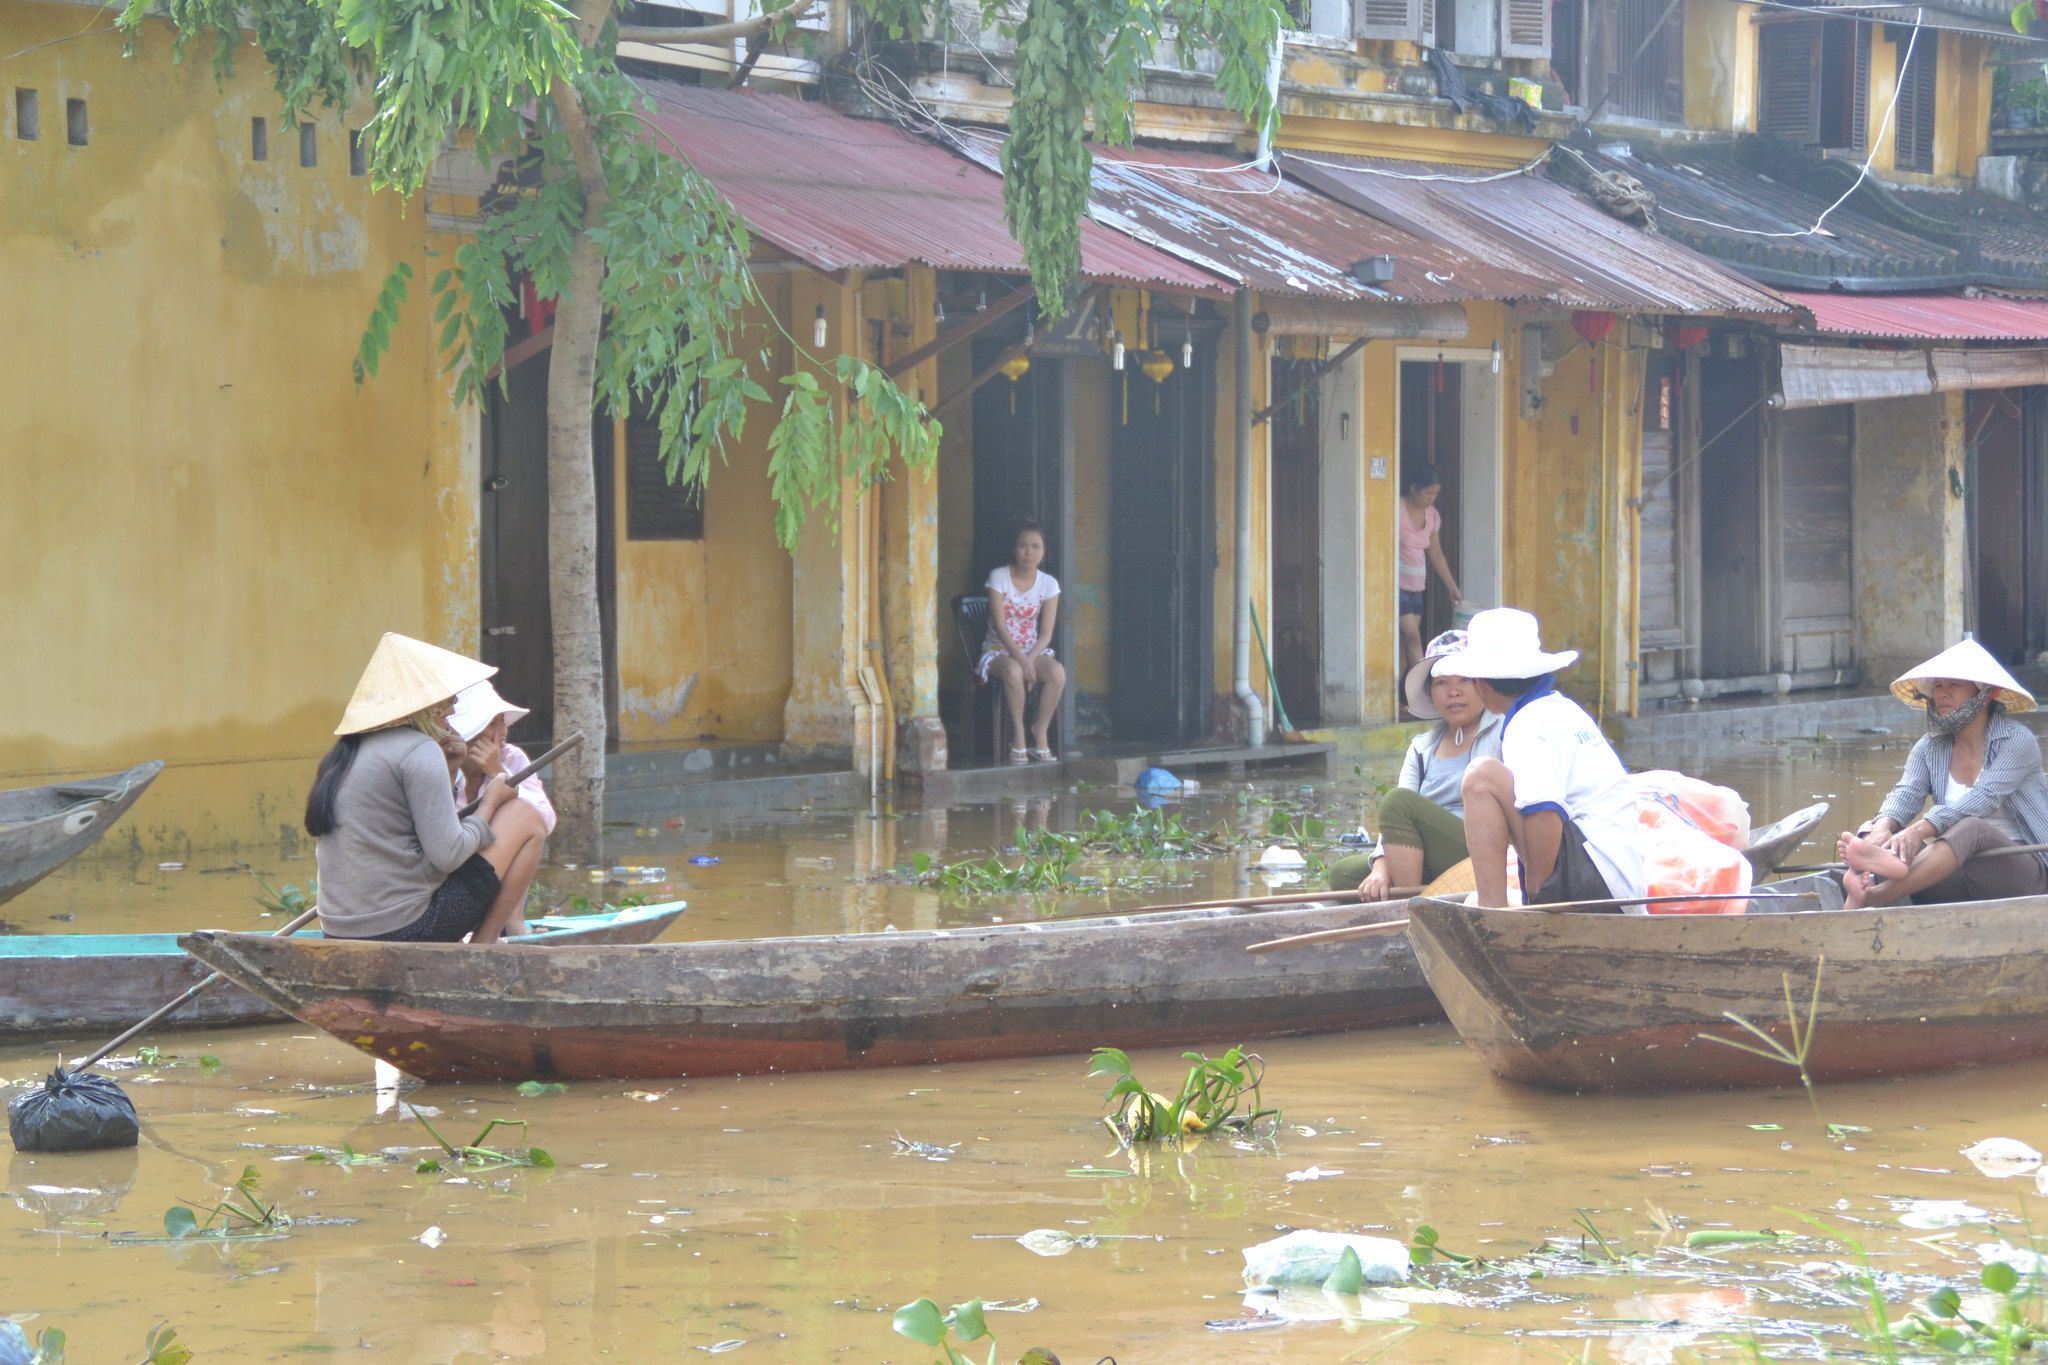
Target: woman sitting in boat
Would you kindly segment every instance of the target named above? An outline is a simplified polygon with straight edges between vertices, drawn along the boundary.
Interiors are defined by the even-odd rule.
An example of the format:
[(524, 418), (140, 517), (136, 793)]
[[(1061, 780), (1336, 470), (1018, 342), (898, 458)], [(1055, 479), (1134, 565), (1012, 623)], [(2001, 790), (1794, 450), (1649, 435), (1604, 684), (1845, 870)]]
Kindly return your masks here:
[(1393, 888), (1428, 885), (1467, 857), (1461, 787), (1466, 770), (1475, 757), (1499, 757), (1499, 718), (1487, 711), (1468, 678), (1435, 671), (1440, 657), (1468, 646), (1467, 633), (1454, 629), (1431, 639), (1422, 657), (1408, 672), (1403, 686), (1411, 714), (1437, 722), (1410, 741), (1396, 787), (1380, 804), (1381, 840), (1378, 850), (1349, 856), (1333, 863), (1328, 875), (1332, 890), (1356, 889), (1364, 901), (1387, 900)]
[(340, 737), (321, 762), (306, 805), (305, 828), (315, 838), (322, 928), (329, 937), (424, 942), (496, 942), (522, 906), (547, 832), (538, 815), (505, 781), (502, 771), (482, 780), (478, 813), (458, 818), (452, 783), (469, 749), (446, 724), (458, 692), (496, 672), (495, 668), (400, 634), (383, 636), (335, 732)]
[(1967, 639), (1909, 672), (1891, 686), (1898, 699), (1927, 712), (1928, 733), (1911, 750), (1902, 779), (1864, 830), (1842, 834), (1837, 848), (1848, 867), (1843, 883), (1848, 907), (1882, 906), (1904, 899), (1925, 905), (2048, 894), (2048, 863), (2041, 854), (1999, 854), (2014, 845), (2048, 843), (2048, 787), (2037, 737), (2010, 715), (2034, 709), (2035, 699), (1977, 642)]
[[(487, 779), (525, 771), (532, 764), (524, 750), (508, 741), (508, 728), (531, 712), (503, 699), (488, 680), (469, 686), (457, 695), (447, 725), (466, 746), (455, 777), (454, 797), (459, 807), (469, 802), (471, 792), (480, 791)], [(517, 786), (517, 796), (539, 821), (542, 839), (553, 832), (558, 818), (539, 774), (530, 774)], [(542, 854), (542, 842), (534, 841), (528, 845), (533, 866), (513, 869), (530, 883)], [(516, 907), (504, 930), (505, 936), (518, 936), (527, 932), (521, 910)], [(504, 821), (513, 822), (521, 812), (507, 811)]]

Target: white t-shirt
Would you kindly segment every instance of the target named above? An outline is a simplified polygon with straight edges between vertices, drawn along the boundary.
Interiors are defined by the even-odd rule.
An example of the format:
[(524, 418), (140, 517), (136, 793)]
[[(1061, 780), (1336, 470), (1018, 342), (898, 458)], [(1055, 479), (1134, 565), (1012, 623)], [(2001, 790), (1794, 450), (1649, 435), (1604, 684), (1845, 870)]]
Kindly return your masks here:
[[(1004, 623), (1021, 652), (1028, 653), (1036, 644), (1040, 607), (1044, 602), (1060, 594), (1060, 586), (1051, 574), (1038, 570), (1029, 588), (1020, 593), (1016, 590), (1008, 564), (993, 569), (985, 586), (1002, 603)], [(996, 621), (992, 615), (984, 646), (985, 650), (1001, 652), (1005, 647), (996, 630)]]
[[(2001, 804), (1997, 814), (1987, 818), (1989, 823), (2016, 844), (2028, 842), (2011, 816), (2009, 804)], [(1952, 806), (1958, 803), (1974, 789), (1974, 784), (1962, 784), (1951, 773), (1948, 777), (1947, 787), (1941, 804)]]
[[(1547, 808), (1578, 824), (1589, 855), (1616, 896), (1647, 893), (1638, 802), (1623, 765), (1592, 717), (1565, 695), (1553, 692), (1530, 699), (1511, 712), (1502, 728), (1501, 758), (1514, 777), (1516, 806), (1524, 817)], [(1642, 907), (1630, 907), (1631, 913), (1647, 913)]]

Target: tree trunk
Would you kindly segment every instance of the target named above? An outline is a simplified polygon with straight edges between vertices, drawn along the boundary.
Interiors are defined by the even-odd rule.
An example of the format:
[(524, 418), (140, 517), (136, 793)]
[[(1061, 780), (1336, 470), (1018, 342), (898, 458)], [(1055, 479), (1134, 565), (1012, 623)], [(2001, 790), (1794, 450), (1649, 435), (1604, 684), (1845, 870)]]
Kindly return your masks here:
[[(601, 863), (607, 740), (603, 646), (597, 575), (598, 524), (593, 442), (595, 374), (602, 322), (603, 255), (590, 230), (601, 221), (608, 198), (597, 151), (576, 90), (557, 84), (550, 99), (576, 155), (575, 173), (585, 194), (584, 228), (571, 246), (569, 287), (556, 304), (548, 395), (549, 569), (554, 661), (556, 739), (580, 729), (586, 742), (555, 763), (553, 799), (560, 820), (553, 838), (555, 857), (591, 865)], [(611, 6), (601, 0), (582, 15), (587, 28), (600, 28)]]

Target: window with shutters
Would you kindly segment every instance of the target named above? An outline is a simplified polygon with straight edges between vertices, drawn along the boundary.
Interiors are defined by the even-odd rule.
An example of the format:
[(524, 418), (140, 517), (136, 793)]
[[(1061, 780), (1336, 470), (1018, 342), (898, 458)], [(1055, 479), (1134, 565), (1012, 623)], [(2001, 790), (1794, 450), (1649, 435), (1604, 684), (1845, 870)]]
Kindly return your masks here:
[(1353, 37), (1364, 39), (1412, 41), (1427, 46), (1435, 46), (1435, 0), (1352, 0)]
[(666, 466), (659, 454), (659, 427), (646, 410), (636, 403), (627, 421), (625, 451), (625, 480), (628, 540), (702, 540), (704, 535), (704, 508), (701, 488), (669, 482)]
[(1505, 57), (1541, 59), (1548, 60), (1552, 54), (1552, 0), (1499, 0), (1499, 53)]
[(1898, 94), (1895, 116), (1896, 133), (1894, 163), (1896, 169), (1933, 173), (1934, 169), (1934, 132), (1936, 116), (1938, 34), (1925, 28), (1904, 33), (1897, 42)]
[(1667, 0), (1557, 0), (1554, 66), (1574, 103), (1603, 117), (1614, 116), (1677, 124), (1684, 123), (1684, 5)]
[(1859, 153), (1867, 149), (1871, 35), (1869, 22), (1851, 18), (1800, 16), (1768, 19), (1759, 30), (1759, 133), (1808, 146)]

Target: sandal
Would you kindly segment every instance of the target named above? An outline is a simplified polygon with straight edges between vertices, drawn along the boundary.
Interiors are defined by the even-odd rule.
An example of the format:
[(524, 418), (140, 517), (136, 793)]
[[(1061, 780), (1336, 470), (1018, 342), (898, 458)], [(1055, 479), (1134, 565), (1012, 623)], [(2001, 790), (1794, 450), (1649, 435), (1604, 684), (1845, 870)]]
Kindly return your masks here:
[(1054, 763), (1058, 761), (1054, 754), (1048, 748), (1034, 748), (1029, 751), (1032, 761), (1038, 763)]
[(1030, 751), (1024, 748), (1012, 748), (1009, 752), (1008, 762), (1012, 765), (1027, 765), (1030, 761)]

